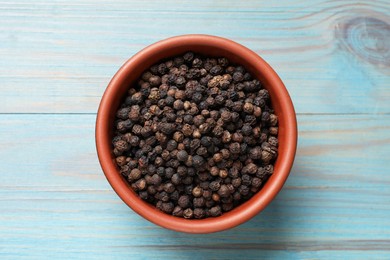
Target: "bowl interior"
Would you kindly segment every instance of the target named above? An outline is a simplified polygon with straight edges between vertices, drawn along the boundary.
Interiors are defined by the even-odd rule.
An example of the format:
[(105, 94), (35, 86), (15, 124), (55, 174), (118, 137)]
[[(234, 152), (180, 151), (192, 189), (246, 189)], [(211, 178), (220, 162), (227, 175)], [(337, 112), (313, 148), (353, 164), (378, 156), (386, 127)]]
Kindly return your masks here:
[[(99, 159), (106, 176), (111, 185), (125, 203), (138, 213), (150, 221), (166, 228), (191, 233), (207, 233), (219, 231), (230, 228), (242, 223), (251, 218), (264, 208), (276, 195), (282, 187), (291, 169), (295, 153), (297, 137), (295, 113), (288, 93), (280, 79), (270, 66), (255, 53), (244, 47), (229, 40), (217, 37), (202, 35), (188, 35), (171, 38), (154, 44), (142, 50), (124, 64), (110, 82), (103, 97), (99, 108), (96, 127), (96, 140)], [(114, 126), (115, 114), (125, 96), (128, 89), (133, 86), (144, 71), (154, 64), (164, 59), (176, 56), (184, 53), (188, 51), (192, 51), (208, 57), (226, 57), (233, 63), (242, 65), (256, 78), (260, 80), (264, 87), (269, 91), (272, 105), (279, 120), (279, 154), (274, 167), (274, 173), (268, 180), (262, 189), (249, 200), (241, 205), (219, 217), (199, 220), (189, 220), (171, 216), (161, 212), (139, 198), (119, 172), (114, 160), (111, 150), (111, 140)]]

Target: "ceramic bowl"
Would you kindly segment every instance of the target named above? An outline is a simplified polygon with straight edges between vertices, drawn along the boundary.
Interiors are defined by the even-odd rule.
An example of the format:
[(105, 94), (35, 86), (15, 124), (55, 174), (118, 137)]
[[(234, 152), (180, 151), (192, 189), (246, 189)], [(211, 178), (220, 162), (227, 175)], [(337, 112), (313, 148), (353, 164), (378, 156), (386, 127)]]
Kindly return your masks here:
[[(125, 63), (114, 76), (108, 86), (101, 100), (97, 116), (96, 127), (96, 142), (97, 152), (101, 166), (106, 177), (114, 190), (127, 205), (144, 218), (158, 225), (172, 230), (190, 233), (208, 233), (220, 231), (232, 228), (249, 220), (263, 210), (275, 197), (281, 189), (289, 175), (294, 160), (297, 143), (297, 126), (295, 113), (291, 99), (282, 81), (273, 69), (259, 56), (249, 49), (237, 43), (227, 39), (208, 35), (184, 35), (163, 40), (148, 46), (136, 54)], [(261, 81), (264, 87), (269, 91), (271, 102), (279, 121), (279, 154), (274, 166), (274, 172), (260, 191), (243, 204), (218, 217), (212, 217), (200, 220), (179, 218), (164, 213), (139, 198), (119, 172), (114, 160), (111, 141), (113, 133), (115, 115), (129, 88), (135, 83), (142, 73), (152, 65), (163, 59), (182, 54), (188, 51), (192, 51), (208, 57), (213, 56), (224, 56), (234, 63), (244, 66), (253, 76)]]

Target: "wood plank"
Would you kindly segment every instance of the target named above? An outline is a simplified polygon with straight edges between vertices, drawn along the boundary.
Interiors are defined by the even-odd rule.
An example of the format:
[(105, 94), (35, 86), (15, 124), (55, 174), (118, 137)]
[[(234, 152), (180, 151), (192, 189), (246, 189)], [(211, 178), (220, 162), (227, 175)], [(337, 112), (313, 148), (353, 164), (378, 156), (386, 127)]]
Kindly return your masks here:
[(93, 137), (94, 131), (95, 115), (49, 115), (0, 115), (0, 154), (1, 160), (0, 207), (0, 256), (11, 258), (85, 257), (90, 258), (160, 258), (189, 259), (194, 257), (219, 259), (238, 258), (245, 252), (246, 259), (271, 258), (351, 258), (360, 259), (376, 257), (387, 258), (390, 254), (390, 204), (389, 175), (387, 169), (390, 152), (390, 115), (298, 115), (300, 129), (297, 156), (291, 175), (282, 191), (266, 210), (247, 223), (229, 231), (208, 235), (191, 235), (173, 232), (160, 228), (144, 220), (124, 205), (110, 188), (101, 171), (96, 157)]
[(95, 113), (100, 99), (111, 77), (125, 60), (144, 47), (156, 41), (170, 36), (189, 33), (207, 33), (231, 38), (254, 50), (265, 58), (281, 76), (290, 92), (298, 113), (390, 113), (390, 75), (389, 71), (390, 49), (390, 3), (386, 1), (361, 1), (354, 3), (347, 1), (298, 1), (283, 1), (279, 3), (259, 1), (222, 1), (182, 3), (174, 0), (164, 1), (164, 6), (155, 1), (144, 2), (132, 1), (93, 1), (85, 0), (76, 2), (62, 1), (40, 1), (33, 4), (28, 1), (0, 1), (0, 62), (1, 100), (0, 113)]

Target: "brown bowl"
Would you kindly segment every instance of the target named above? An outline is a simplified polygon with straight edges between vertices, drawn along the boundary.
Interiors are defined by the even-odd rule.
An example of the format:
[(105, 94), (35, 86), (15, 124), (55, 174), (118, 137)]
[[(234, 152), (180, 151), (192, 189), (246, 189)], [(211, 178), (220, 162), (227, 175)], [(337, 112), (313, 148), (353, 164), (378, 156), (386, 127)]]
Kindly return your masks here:
[[(137, 53), (122, 66), (112, 79), (103, 95), (97, 115), (96, 130), (96, 143), (99, 160), (105, 175), (114, 190), (127, 205), (144, 218), (158, 225), (172, 230), (190, 233), (210, 233), (229, 229), (249, 220), (261, 211), (273, 200), (284, 184), (292, 167), (295, 155), (297, 143), (297, 128), (296, 117), (292, 102), (284, 85), (274, 70), (261, 58), (257, 54), (245, 47), (228, 39), (206, 35), (183, 35), (160, 41), (149, 46)], [(245, 203), (218, 217), (214, 217), (198, 220), (190, 220), (169, 215), (158, 210), (153, 206), (139, 198), (119, 172), (114, 160), (111, 143), (115, 114), (129, 87), (133, 85), (143, 72), (155, 63), (163, 59), (181, 54), (187, 51), (192, 51), (208, 56), (224, 56), (234, 63), (243, 65), (254, 77), (259, 79), (265, 88), (269, 91), (272, 105), (279, 120), (279, 154), (274, 166), (274, 172), (261, 190)]]

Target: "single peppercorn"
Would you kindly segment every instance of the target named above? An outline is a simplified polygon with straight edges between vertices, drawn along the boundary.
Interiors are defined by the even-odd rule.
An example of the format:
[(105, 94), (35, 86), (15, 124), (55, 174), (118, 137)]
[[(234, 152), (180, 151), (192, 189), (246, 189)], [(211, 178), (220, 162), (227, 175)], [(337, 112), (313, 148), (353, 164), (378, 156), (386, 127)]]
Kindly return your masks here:
[(273, 157), (272, 153), (268, 152), (270, 151), (263, 150), (261, 156), (261, 160), (262, 160), (264, 164), (268, 164), (272, 159)]
[(220, 163), (223, 159), (223, 155), (220, 153), (215, 153), (213, 157), (214, 162), (218, 163), (219, 161)]
[[(206, 189), (206, 190), (203, 191), (203, 197), (207, 200), (211, 199), (212, 193), (211, 191)], [(208, 185), (208, 182), (206, 182), (204, 183)], [(208, 188), (207, 186), (206, 188)]]
[(218, 193), (213, 193), (212, 196), (212, 200), (216, 202), (219, 202), (220, 200), (220, 195), (219, 197)]
[(210, 210), (210, 214), (212, 217), (216, 217), (221, 215), (222, 213), (221, 207), (219, 206), (214, 206), (216, 207), (212, 207)]
[(210, 70), (210, 74), (215, 76), (221, 74), (223, 72), (223, 68), (219, 65), (217, 65), (213, 66)]
[(117, 122), (116, 129), (120, 132), (125, 132), (129, 130), (133, 127), (134, 123), (129, 119), (126, 120)]
[(262, 155), (262, 152), (261, 147), (257, 146), (258, 147), (255, 147), (251, 149), (250, 149), (249, 153), (249, 157), (254, 160), (258, 160), (261, 159)]
[(124, 156), (120, 156), (116, 158), (116, 161), (117, 165), (122, 166), (124, 166), (126, 163), (126, 157)]
[(275, 136), (278, 134), (278, 127), (270, 127), (269, 130), (269, 134)]
[(193, 191), (192, 189), (192, 194), (194, 197), (198, 197), (202, 196), (203, 192), (203, 189), (198, 186), (196, 187), (194, 187)]
[(220, 187), (220, 182), (218, 181), (213, 181), (209, 184), (209, 188), (213, 191), (218, 191)]
[(166, 149), (166, 150), (171, 151), (175, 150), (177, 147), (177, 142), (174, 140), (170, 140), (167, 142)]
[(256, 177), (252, 179), (251, 185), (256, 188), (260, 188), (260, 187), (262, 184), (262, 180), (259, 178)]
[(128, 175), (128, 179), (132, 182), (137, 180), (141, 178), (141, 172), (140, 170), (136, 168), (136, 169), (131, 170), (130, 174)]
[(228, 171), (224, 169), (221, 169), (219, 172), (219, 177), (221, 177), (223, 179), (227, 178), (228, 174)]
[(185, 208), (189, 207), (191, 202), (190, 201), (190, 197), (187, 195), (183, 195), (181, 196), (180, 196), (178, 200), (178, 204), (181, 208)]
[(175, 125), (171, 123), (160, 123), (159, 128), (161, 132), (168, 135), (172, 134), (175, 130)]
[(187, 124), (185, 124), (184, 126), (183, 124), (182, 130), (181, 130), (185, 137), (186, 136), (191, 136), (193, 132), (193, 129), (191, 125)]
[(229, 146), (229, 151), (233, 154), (239, 154), (241, 151), (241, 147), (240, 143), (236, 142), (232, 143)]
[(199, 168), (203, 166), (205, 162), (204, 158), (198, 155), (194, 155), (196, 156), (193, 156), (193, 165), (195, 168)]
[(252, 127), (248, 124), (244, 124), (241, 130), (243, 134), (244, 135), (248, 136), (252, 134)]
[(203, 207), (204, 206), (206, 201), (205, 198), (201, 197), (195, 197), (193, 200), (193, 206), (197, 208)]
[(268, 143), (272, 146), (278, 147), (278, 139), (276, 137), (270, 136), (268, 139)]
[(218, 191), (218, 195), (221, 197), (228, 197), (230, 195), (230, 191), (227, 186), (223, 184), (224, 185), (221, 185)]
[(193, 214), (194, 218), (199, 219), (200, 219), (204, 218), (206, 214), (204, 209), (202, 208), (195, 208), (193, 212)]
[(273, 167), (274, 166), (270, 164), (266, 166), (265, 167), (264, 169), (267, 174), (270, 175), (272, 174), (274, 169)]
[(183, 162), (187, 161), (188, 157), (188, 155), (187, 151), (183, 150), (182, 150), (178, 152), (177, 155), (177, 159), (182, 162)]
[(190, 208), (186, 208), (188, 209), (185, 209), (183, 213), (183, 217), (189, 219), (193, 217), (193, 210)]
[(176, 206), (173, 211), (172, 214), (174, 216), (179, 217), (183, 217), (183, 210), (180, 206)]

